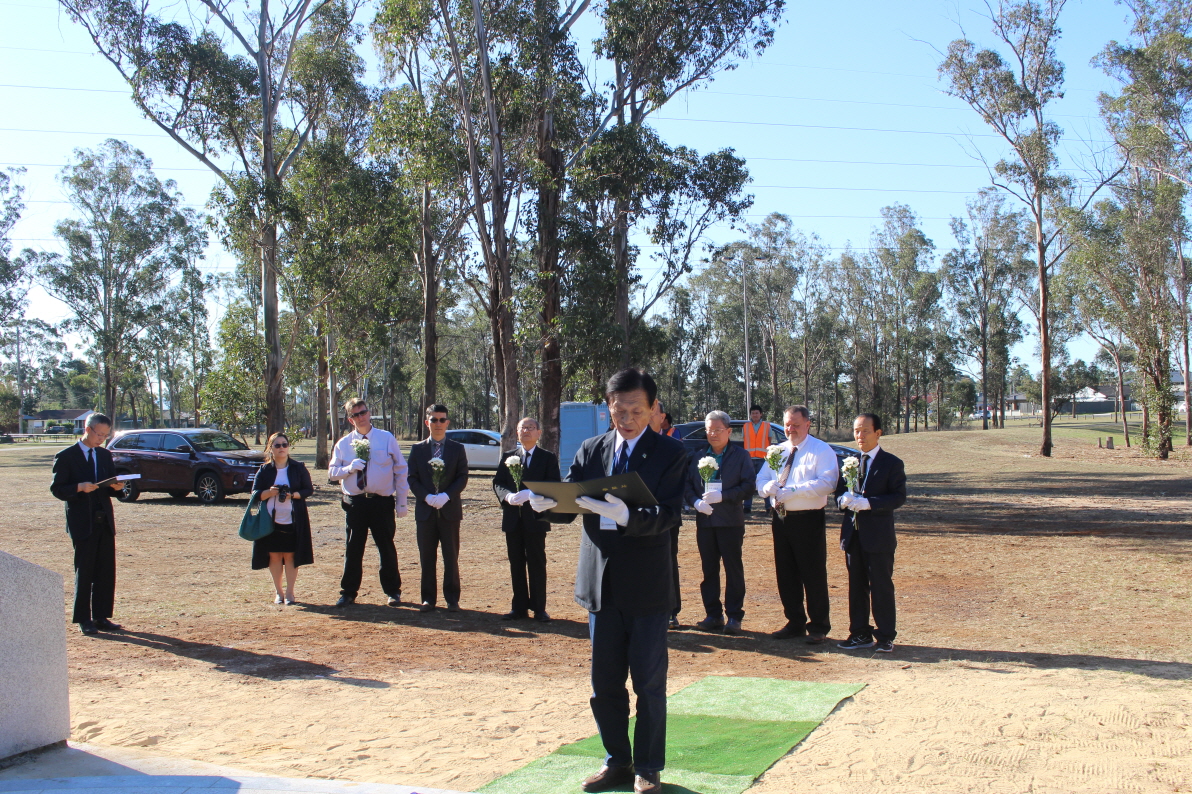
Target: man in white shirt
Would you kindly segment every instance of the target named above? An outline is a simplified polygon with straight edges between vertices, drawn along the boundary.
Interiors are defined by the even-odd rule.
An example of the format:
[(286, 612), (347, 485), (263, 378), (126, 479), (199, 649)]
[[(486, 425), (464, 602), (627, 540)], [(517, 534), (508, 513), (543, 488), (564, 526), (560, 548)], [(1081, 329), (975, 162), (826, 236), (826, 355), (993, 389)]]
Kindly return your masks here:
[[(345, 411), (354, 429), (336, 443), (329, 466), (330, 480), (341, 484), (342, 506), (346, 514), (346, 547), (340, 594), (335, 606), (342, 607), (355, 603), (362, 577), (362, 560), (370, 530), (380, 558), (380, 582), (390, 607), (401, 603), (401, 582), (394, 540), (397, 519), (407, 516), (407, 464), (393, 435), (382, 429), (373, 427), (367, 402), (354, 397), (345, 404)], [(366, 440), (369, 446), (368, 458), (364, 459), (356, 454), (353, 443)]]
[(780, 639), (806, 636), (808, 644), (821, 644), (830, 630), (828, 588), (826, 562), (826, 505), (836, 488), (839, 478), (839, 464), (835, 453), (828, 444), (809, 435), (811, 414), (804, 405), (790, 406), (784, 412), (784, 426), (787, 436), (781, 469), (777, 472), (764, 465), (757, 474), (756, 487), (760, 494), (773, 500), (772, 532), (778, 588), (787, 621), (786, 626), (770, 635)]

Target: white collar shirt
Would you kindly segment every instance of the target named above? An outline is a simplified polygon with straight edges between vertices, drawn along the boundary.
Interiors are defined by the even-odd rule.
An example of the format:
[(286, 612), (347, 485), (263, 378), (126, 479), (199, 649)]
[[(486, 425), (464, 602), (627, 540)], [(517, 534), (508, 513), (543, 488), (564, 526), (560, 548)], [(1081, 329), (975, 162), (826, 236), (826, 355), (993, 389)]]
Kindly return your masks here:
[[(839, 480), (839, 463), (833, 448), (825, 442), (808, 434), (798, 446), (785, 487), (793, 492), (783, 503), (788, 511), (813, 510), (826, 507), (829, 496), (834, 493)], [(759, 471), (755, 483), (759, 492), (769, 481), (777, 479), (779, 473), (764, 464)], [(791, 454), (793, 446), (789, 440), (784, 445), (784, 451), (779, 472)]]
[[(391, 433), (374, 426), (366, 436), (354, 430), (342, 437), (335, 445), (329, 467), (329, 479), (340, 483), (342, 492), (348, 495), (371, 493), (383, 496), (396, 496), (396, 507), (407, 506), (408, 483), (407, 479), (408, 467), (397, 441)], [(348, 467), (357, 456), (352, 446), (353, 441), (368, 439), (370, 449), (366, 469), (366, 486), (361, 490), (356, 474)]]
[(529, 448), (522, 447), (520, 456), (522, 461), (523, 468), (528, 467), (536, 449), (536, 445)]
[(610, 476), (621, 454), (622, 445), (628, 444), (627, 457), (631, 457), (637, 443), (645, 433), (644, 431), (632, 439), (628, 440), (624, 439), (619, 432), (614, 431), (614, 446), (612, 460), (609, 470)]
[[(881, 448), (880, 445), (875, 445), (875, 447), (868, 452), (862, 452), (862, 458), (868, 458), (868, 461), (865, 463), (866, 481), (871, 470), (876, 456), (880, 452)], [(861, 492), (863, 493), (865, 484), (863, 481), (860, 485)]]

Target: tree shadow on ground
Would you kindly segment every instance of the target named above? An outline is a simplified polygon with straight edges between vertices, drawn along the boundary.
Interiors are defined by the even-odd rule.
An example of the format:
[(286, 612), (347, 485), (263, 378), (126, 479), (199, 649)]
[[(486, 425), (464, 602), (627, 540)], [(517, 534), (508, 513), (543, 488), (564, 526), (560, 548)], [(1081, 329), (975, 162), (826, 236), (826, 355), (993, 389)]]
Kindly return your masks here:
[(211, 664), (215, 670), (273, 680), (319, 678), (348, 685), (370, 688), (387, 688), (390, 684), (380, 681), (340, 676), (337, 670), (329, 666), (293, 658), (183, 640), (169, 636), (145, 632), (121, 631), (100, 633), (96, 638), (156, 650)]

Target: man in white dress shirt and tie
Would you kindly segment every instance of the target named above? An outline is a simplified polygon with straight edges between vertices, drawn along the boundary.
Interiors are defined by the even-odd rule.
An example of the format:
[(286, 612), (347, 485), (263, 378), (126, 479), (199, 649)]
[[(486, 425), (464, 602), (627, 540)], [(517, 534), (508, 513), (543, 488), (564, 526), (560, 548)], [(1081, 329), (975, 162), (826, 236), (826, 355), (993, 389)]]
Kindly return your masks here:
[(805, 406), (797, 405), (785, 409), (783, 418), (787, 439), (781, 469), (777, 472), (765, 465), (757, 472), (756, 485), (758, 493), (773, 500), (772, 531), (778, 589), (787, 621), (786, 625), (770, 635), (779, 639), (805, 637), (808, 644), (821, 644), (830, 630), (829, 605), (826, 560), (826, 505), (836, 488), (839, 478), (839, 464), (834, 451), (828, 444), (809, 435), (811, 414)]
[[(354, 398), (347, 401), (345, 411), (354, 429), (336, 443), (329, 466), (329, 479), (341, 483), (342, 506), (346, 514), (346, 547), (340, 594), (335, 606), (342, 607), (355, 603), (362, 578), (363, 555), (370, 530), (380, 558), (380, 582), (390, 607), (401, 603), (401, 581), (394, 542), (396, 519), (407, 516), (407, 465), (394, 435), (372, 425), (368, 406), (365, 400)], [(368, 440), (369, 450), (367, 461), (356, 454), (352, 442)]]

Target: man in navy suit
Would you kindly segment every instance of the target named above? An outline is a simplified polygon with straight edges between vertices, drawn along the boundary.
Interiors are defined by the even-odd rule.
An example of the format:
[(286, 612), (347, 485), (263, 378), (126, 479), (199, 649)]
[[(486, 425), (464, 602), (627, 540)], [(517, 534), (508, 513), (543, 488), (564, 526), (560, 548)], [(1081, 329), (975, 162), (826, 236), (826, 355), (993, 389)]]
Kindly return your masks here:
[[(582, 496), (576, 503), (593, 512), (584, 515), (574, 600), (589, 611), (589, 628), (592, 647), (592, 709), (607, 756), (601, 769), (582, 783), (584, 791), (601, 791), (631, 784), (637, 794), (661, 793), (660, 773), (665, 764), (667, 653), (667, 629), (674, 606), (671, 536), (681, 525), (687, 455), (682, 442), (653, 431), (648, 425), (657, 399), (657, 386), (651, 376), (637, 369), (624, 369), (609, 379), (605, 392), (614, 429), (582, 442), (565, 481), (579, 482), (632, 471), (637, 472), (658, 502), (652, 506), (631, 506), (609, 493), (603, 501)], [(629, 733), (629, 697), (625, 684), (630, 675), (637, 698), (637, 719), (631, 748)], [(554, 507), (554, 500), (534, 495), (530, 506), (539, 511)]]
[[(448, 612), (458, 612), (461, 584), (459, 569), (460, 527), (462, 520), (462, 492), (467, 486), (469, 471), (466, 450), (461, 443), (445, 438), (449, 423), (447, 406), (435, 403), (427, 408), (425, 422), (430, 434), (428, 438), (412, 446), (408, 462), (408, 485), (417, 500), (415, 507), (416, 535), (421, 567), (420, 612), (430, 612), (436, 609), (437, 555), (441, 547), (444, 566), (443, 592)], [(444, 462), (437, 476), (431, 463), (435, 458)]]
[[(854, 438), (862, 452), (858, 495), (848, 492), (843, 477), (837, 489), (838, 504), (845, 512), (841, 532), (840, 547), (845, 552), (849, 583), (850, 637), (837, 647), (850, 650), (874, 648), (877, 652), (892, 653), (896, 631), (895, 589), (892, 580), (896, 542), (893, 511), (906, 502), (906, 478), (904, 464), (899, 458), (881, 449), (882, 424), (879, 415), (863, 412), (854, 421)], [(870, 625), (870, 606), (876, 627)]]
[(122, 487), (122, 483), (114, 482), (106, 489), (95, 484), (116, 475), (110, 451), (102, 446), (111, 432), (111, 420), (103, 414), (93, 413), (88, 417), (82, 439), (55, 455), (51, 493), (65, 503), (67, 529), (74, 547), (75, 587), (72, 622), (77, 623), (84, 634), (93, 636), (98, 630), (113, 631), (121, 628), (110, 620), (113, 613), (116, 569), (114, 516), (111, 500), (112, 493)]

